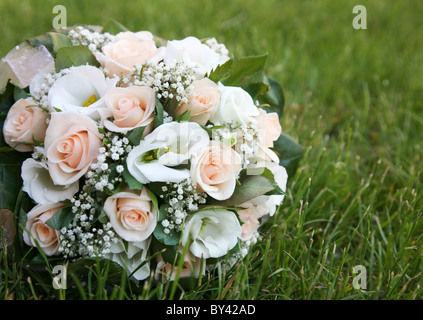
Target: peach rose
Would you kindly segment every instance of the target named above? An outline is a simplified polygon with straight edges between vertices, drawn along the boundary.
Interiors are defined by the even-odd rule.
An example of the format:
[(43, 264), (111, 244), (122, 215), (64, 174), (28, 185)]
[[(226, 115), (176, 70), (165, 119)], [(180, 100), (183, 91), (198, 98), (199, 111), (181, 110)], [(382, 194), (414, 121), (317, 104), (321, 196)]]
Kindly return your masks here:
[(105, 102), (107, 106), (112, 113), (114, 118), (113, 122), (107, 120), (104, 122), (104, 126), (111, 131), (125, 133), (137, 127), (148, 127), (144, 132), (144, 136), (151, 131), (153, 126), (155, 103), (155, 90), (149, 87), (137, 86), (133, 86), (126, 88), (113, 88), (108, 91), (105, 97)]
[(147, 239), (151, 235), (155, 228), (157, 223), (157, 213), (149, 196), (145, 188), (143, 188), (142, 192), (126, 192), (128, 191), (119, 192), (107, 198), (103, 208), (111, 223), (113, 228), (122, 239), (133, 242), (139, 242)]
[(98, 152), (102, 142), (97, 127), (96, 122), (87, 116), (79, 113), (67, 111), (69, 112), (61, 112), (53, 113), (46, 133), (45, 144), (46, 155), (48, 160), (48, 166), (50, 175), (54, 183), (58, 185), (68, 185), (76, 181), (88, 171), (92, 162), (96, 159)]
[(125, 39), (125, 38), (106, 45), (102, 49), (103, 53), (99, 52), (95, 53), (97, 59), (103, 67), (107, 69), (109, 76), (117, 75), (120, 76), (121, 74), (128, 75), (133, 67), (136, 65), (143, 65), (148, 59), (153, 57), (157, 52), (157, 48), (154, 41), (152, 39), (144, 40), (139, 40)]
[(259, 108), (259, 114), (256, 118), (257, 122), (257, 126), (259, 133), (262, 137), (263, 145), (268, 148), (273, 146), (273, 142), (277, 140), (281, 134), (282, 130), (278, 114), (274, 112), (272, 113), (267, 113), (264, 109)]
[(241, 221), (243, 222), (242, 227), (242, 233), (240, 239), (244, 241), (251, 239), (254, 233), (260, 225), (259, 219), (267, 213), (267, 208), (262, 205), (256, 205), (249, 201), (248, 201), (238, 206), (246, 209), (237, 211)]
[(262, 159), (268, 161), (273, 161), (277, 163), (279, 162), (279, 158), (271, 149), (274, 145), (273, 143), (278, 139), (281, 134), (282, 130), (280, 123), (279, 117), (277, 113), (267, 113), (264, 109), (259, 108), (259, 115), (255, 117), (257, 124), (258, 131), (262, 141), (258, 144), (259, 148), (257, 156)]
[(23, 238), (25, 243), (30, 246), (37, 247), (37, 242), (46, 255), (50, 256), (58, 254), (59, 244), (60, 246), (59, 239), (60, 232), (44, 223), (51, 218), (57, 211), (63, 207), (63, 205), (55, 203), (55, 204), (48, 203), (50, 204), (40, 204), (36, 206), (27, 214), (26, 231), (23, 232)]
[(210, 196), (217, 200), (223, 200), (227, 199), (233, 194), (236, 184), (236, 180), (241, 169), (241, 157), (234, 149), (221, 142), (215, 141), (211, 141), (207, 147), (203, 148), (196, 154), (192, 155), (191, 169), (190, 174), (193, 182), (199, 190), (205, 192)]
[[(206, 260), (193, 256), (188, 250), (184, 257), (184, 261), (182, 269), (178, 271), (178, 266), (172, 265), (171, 263), (164, 261), (161, 255), (158, 255), (156, 259), (157, 261), (156, 271), (154, 275), (155, 280), (162, 282), (167, 280), (174, 281), (178, 273), (179, 272), (179, 278), (192, 277), (199, 277), (201, 271), (203, 276), (205, 275), (206, 265)], [(183, 251), (183, 247), (179, 247), (179, 251), (182, 255)]]
[(204, 78), (200, 80), (195, 80), (192, 85), (193, 85), (193, 91), (191, 95), (188, 99), (188, 103), (182, 103), (176, 108), (175, 113), (176, 116), (180, 115), (189, 110), (190, 112), (190, 121), (195, 122), (201, 125), (205, 125), (207, 122), (213, 115), (218, 107), (220, 99), (220, 95), (217, 84), (207, 78)]
[(47, 127), (46, 121), (47, 115), (40, 107), (29, 107), (37, 104), (34, 100), (27, 98), (29, 99), (20, 99), (14, 104), (13, 104), (8, 113), (3, 128), (3, 133), (5, 141), (8, 145), (17, 150), (22, 152), (33, 151), (33, 146), (24, 143), (34, 143), (34, 141), (42, 141), (43, 143)]

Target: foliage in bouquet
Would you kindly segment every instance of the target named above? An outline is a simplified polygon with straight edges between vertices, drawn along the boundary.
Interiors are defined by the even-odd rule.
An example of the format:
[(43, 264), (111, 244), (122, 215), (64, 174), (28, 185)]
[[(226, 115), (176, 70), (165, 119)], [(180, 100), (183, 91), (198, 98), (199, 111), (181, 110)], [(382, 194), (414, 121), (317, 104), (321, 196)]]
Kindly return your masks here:
[(0, 113), (3, 131), (0, 140), (0, 208), (13, 211), (18, 229), (14, 242), (15, 256), (31, 265), (47, 259), (53, 264), (68, 262), (76, 264), (96, 258), (108, 259), (123, 267), (134, 280), (145, 280), (153, 271), (157, 281), (171, 280), (177, 277), (199, 276), (212, 269), (218, 261), (224, 261), (230, 265), (242, 258), (257, 239), (259, 227), (267, 217), (274, 215), (283, 200), (288, 177), (293, 177), (302, 153), (301, 147), (281, 131), (280, 118), (283, 112), (284, 98), (280, 84), (265, 74), (266, 55), (237, 58), (231, 57), (226, 47), (213, 38), (202, 40), (192, 37), (169, 41), (153, 36), (149, 31), (131, 32), (116, 23), (105, 28), (76, 26), (65, 30), (56, 30), (24, 42), (26, 57), (18, 64), (27, 64), (27, 71), (33, 74), (24, 82), (14, 67), (18, 63), (7, 58), (2, 60), (16, 73), (4, 84), (0, 98)]

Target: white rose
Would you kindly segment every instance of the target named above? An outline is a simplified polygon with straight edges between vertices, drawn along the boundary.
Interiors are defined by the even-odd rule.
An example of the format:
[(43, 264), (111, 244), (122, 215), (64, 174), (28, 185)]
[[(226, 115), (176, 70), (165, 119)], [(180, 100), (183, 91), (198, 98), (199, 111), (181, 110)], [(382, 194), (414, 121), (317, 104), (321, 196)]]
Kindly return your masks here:
[(189, 215), (185, 223), (184, 229), (182, 233), (182, 238), (181, 243), (183, 246), (190, 245), (190, 252), (195, 256), (201, 258), (217, 258), (225, 255), (236, 245), (242, 233), (242, 229), (237, 217), (233, 212), (222, 209), (216, 209), (214, 210), (205, 210)]
[[(151, 238), (147, 238), (149, 239), (143, 241), (137, 242), (128, 242), (126, 248), (125, 246), (122, 240), (121, 240), (116, 243), (112, 244), (110, 249), (111, 253), (107, 257), (108, 259), (113, 261), (117, 263), (121, 266), (127, 271), (128, 275), (135, 271), (140, 265), (146, 261), (147, 257), (148, 249), (151, 242)], [(150, 276), (150, 264), (147, 262), (134, 273), (133, 276), (136, 280), (143, 280)]]
[(49, 107), (51, 112), (55, 112), (55, 108), (65, 111), (71, 111), (81, 113), (89, 116), (95, 120), (103, 120), (112, 115), (111, 112), (107, 107), (104, 101), (104, 96), (109, 89), (115, 87), (117, 79), (106, 79), (102, 71), (94, 66), (84, 66), (72, 67), (70, 72), (57, 80), (52, 86), (49, 91), (48, 98)]
[(127, 158), (127, 164), (128, 170), (134, 178), (143, 184), (156, 181), (179, 182), (188, 178), (190, 174), (188, 169), (180, 168), (172, 168), (182, 164), (186, 164), (191, 155), (208, 143), (209, 139), (208, 133), (196, 123), (190, 122), (173, 122), (166, 123), (158, 127), (141, 141), (139, 146), (135, 147), (129, 154)]
[(23, 190), (36, 202), (40, 204), (49, 203), (56, 203), (67, 199), (71, 199), (75, 193), (79, 190), (79, 183), (77, 181), (69, 185), (55, 185), (52, 180), (49, 173), (47, 164), (44, 162), (38, 162), (31, 158), (27, 158), (23, 163), (21, 169), (21, 174), (23, 181)]
[(103, 208), (108, 217), (113, 228), (120, 237), (125, 240), (135, 242), (143, 241), (149, 237), (153, 232), (157, 224), (157, 213), (151, 200), (145, 188), (143, 188), (142, 192), (119, 192), (107, 198)]
[(244, 125), (253, 124), (257, 123), (255, 117), (259, 116), (259, 111), (252, 98), (246, 91), (239, 87), (224, 86), (220, 82), (218, 86), (221, 97), (219, 107), (210, 120), (213, 123), (218, 124), (222, 124), (226, 122), (234, 121)]
[(178, 62), (182, 62), (194, 70), (197, 79), (203, 78), (205, 74), (212, 70), (222, 63), (221, 56), (209, 47), (201, 42), (200, 40), (191, 36), (181, 40), (176, 40), (168, 41), (164, 61), (166, 65), (172, 65)]

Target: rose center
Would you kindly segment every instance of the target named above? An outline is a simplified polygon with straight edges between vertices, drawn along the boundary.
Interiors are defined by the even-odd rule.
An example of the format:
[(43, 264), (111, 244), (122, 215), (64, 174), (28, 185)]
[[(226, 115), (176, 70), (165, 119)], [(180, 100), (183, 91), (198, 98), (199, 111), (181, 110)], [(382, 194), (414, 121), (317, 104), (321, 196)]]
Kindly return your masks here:
[(26, 109), (21, 112), (14, 123), (17, 130), (18, 131), (25, 131), (29, 129), (29, 128), (32, 124), (30, 120), (33, 116), (33, 112), (32, 109)]
[(122, 221), (126, 228), (131, 230), (135, 229), (139, 229), (144, 226), (147, 222), (148, 217), (148, 213), (145, 212), (141, 210), (136, 209), (133, 209), (129, 210), (121, 210), (120, 212), (122, 219)]
[(50, 243), (55, 240), (55, 235), (53, 230), (49, 227), (43, 223), (40, 222), (35, 225), (36, 235), (37, 233), (37, 239), (39, 239), (42, 243), (46, 244)]
[(87, 132), (79, 132), (72, 135), (60, 142), (58, 146), (58, 150), (61, 155), (62, 159), (72, 168), (76, 168), (80, 165), (85, 153), (84, 152), (85, 147), (88, 143), (89, 138)]

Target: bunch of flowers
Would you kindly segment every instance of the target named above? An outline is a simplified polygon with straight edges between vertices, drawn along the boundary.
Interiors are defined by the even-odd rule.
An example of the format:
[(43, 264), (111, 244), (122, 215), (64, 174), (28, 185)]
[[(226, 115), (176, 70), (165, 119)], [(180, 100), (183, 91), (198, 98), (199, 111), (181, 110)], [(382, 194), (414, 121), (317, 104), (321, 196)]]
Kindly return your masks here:
[[(79, 26), (48, 34), (30, 42), (37, 50), (44, 46), (52, 58), (38, 68), (28, 86), (8, 85), (2, 92), (3, 98), (15, 97), (2, 120), (4, 142), (1, 147), (2, 157), (15, 157), (17, 151), (24, 155), (19, 163), (22, 189), (33, 201), (29, 209), (18, 212), (23, 241), (27, 246), (40, 248), (46, 256), (72, 261), (96, 257), (112, 260), (123, 267), (136, 280), (146, 279), (154, 270), (154, 277), (160, 281), (203, 274), (218, 261), (239, 261), (258, 238), (258, 231), (266, 216), (273, 216), (284, 198), (288, 176), (284, 163), (293, 172), (292, 141), (282, 133), (280, 118), (284, 97), (278, 83), (264, 74), (263, 69), (266, 56), (233, 59), (226, 48), (213, 38), (202, 41), (191, 36), (181, 40), (164, 41), (145, 31), (138, 32), (122, 31), (115, 34)], [(2, 203), (6, 208), (10, 194), (5, 191), (10, 181), (3, 181)], [(177, 259), (183, 259), (183, 267), (178, 271)], [(13, 201), (8, 209), (13, 210), (17, 207)]]

